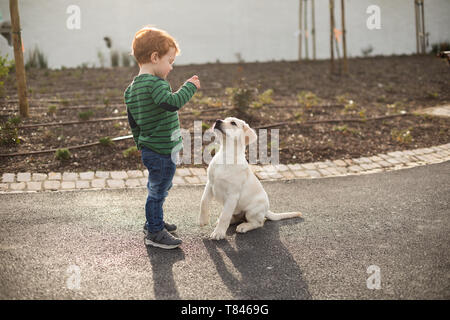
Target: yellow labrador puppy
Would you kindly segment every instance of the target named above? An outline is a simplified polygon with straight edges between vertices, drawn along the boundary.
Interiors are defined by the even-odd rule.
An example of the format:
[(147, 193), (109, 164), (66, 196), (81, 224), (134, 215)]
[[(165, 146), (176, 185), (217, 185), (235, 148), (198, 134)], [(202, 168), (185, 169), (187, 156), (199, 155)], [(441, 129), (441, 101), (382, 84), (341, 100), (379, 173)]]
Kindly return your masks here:
[(229, 225), (236, 222), (245, 221), (238, 225), (236, 231), (242, 234), (256, 228), (262, 227), (266, 217), (270, 220), (277, 220), (302, 216), (300, 212), (280, 213), (276, 214), (269, 210), (269, 199), (262, 185), (251, 169), (245, 157), (246, 145), (253, 143), (258, 139), (254, 130), (250, 128), (245, 121), (231, 117), (221, 120), (217, 120), (213, 127), (220, 144), (220, 148), (211, 161), (207, 170), (207, 181), (201, 201), (199, 220), (200, 226), (209, 225), (209, 216), (208, 205), (213, 197), (223, 205), (223, 209), (211, 238), (215, 240), (224, 239)]

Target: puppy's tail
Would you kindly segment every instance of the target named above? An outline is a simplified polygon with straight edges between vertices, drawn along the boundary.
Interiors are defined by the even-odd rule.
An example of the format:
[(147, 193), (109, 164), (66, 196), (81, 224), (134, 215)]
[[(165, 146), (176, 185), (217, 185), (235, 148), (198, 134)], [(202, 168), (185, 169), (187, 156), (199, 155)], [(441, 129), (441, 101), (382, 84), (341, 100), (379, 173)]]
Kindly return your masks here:
[(266, 214), (266, 218), (273, 221), (275, 220), (279, 220), (297, 217), (301, 217), (303, 215), (299, 212), (295, 212), (279, 213), (274, 213), (269, 210)]

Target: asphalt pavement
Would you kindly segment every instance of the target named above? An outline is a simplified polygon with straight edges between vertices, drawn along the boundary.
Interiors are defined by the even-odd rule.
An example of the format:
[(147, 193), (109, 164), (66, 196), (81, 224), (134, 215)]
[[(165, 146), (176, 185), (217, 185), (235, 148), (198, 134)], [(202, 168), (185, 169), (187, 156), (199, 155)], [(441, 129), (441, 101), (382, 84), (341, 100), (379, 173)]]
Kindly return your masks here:
[[(0, 194), (0, 299), (450, 299), (450, 162), (367, 175), (263, 183), (271, 202), (271, 211), (278, 212), (301, 210), (303, 218), (278, 221), (267, 221), (263, 227), (245, 234), (236, 234), (234, 225), (229, 228), (226, 240), (217, 241), (208, 240), (214, 226), (200, 228), (196, 223), (203, 186), (173, 187), (165, 203), (165, 220), (178, 225), (177, 235), (183, 239), (183, 246), (173, 251), (144, 246), (142, 230), (146, 189)], [(213, 223), (218, 216), (221, 208), (214, 202), (211, 208)]]

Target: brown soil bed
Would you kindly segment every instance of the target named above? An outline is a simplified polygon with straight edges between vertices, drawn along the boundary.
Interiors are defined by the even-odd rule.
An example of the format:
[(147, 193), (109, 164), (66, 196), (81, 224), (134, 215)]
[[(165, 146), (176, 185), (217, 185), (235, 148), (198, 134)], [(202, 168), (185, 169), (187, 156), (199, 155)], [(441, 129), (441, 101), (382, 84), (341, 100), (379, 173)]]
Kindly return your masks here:
[[(203, 98), (198, 96), (180, 110), (180, 120), (182, 128), (193, 130), (194, 120), (201, 120), (207, 125), (212, 125), (215, 119), (235, 114), (244, 119), (254, 128), (284, 122), (291, 124), (276, 126), (270, 129), (279, 129), (280, 138), (279, 163), (301, 163), (367, 156), (394, 151), (433, 146), (450, 142), (450, 119), (427, 116), (415, 115), (414, 111), (422, 108), (450, 103), (450, 69), (443, 60), (430, 56), (402, 56), (358, 59), (349, 60), (349, 75), (329, 75), (329, 61), (252, 63), (244, 64), (207, 64), (175, 67), (168, 79), (174, 89), (178, 88), (185, 80), (195, 74), (201, 78)], [(92, 119), (124, 116), (126, 111), (122, 96), (124, 90), (138, 72), (137, 66), (128, 68), (96, 69), (28, 70), (29, 99), (31, 118), (21, 120), (20, 125), (39, 123), (62, 122), (79, 120), (79, 112), (92, 110)], [(111, 147), (98, 145), (80, 149), (71, 150), (72, 156), (69, 160), (61, 161), (55, 159), (54, 153), (9, 157), (0, 157), (0, 172), (35, 172), (144, 169), (138, 156), (125, 158), (122, 152), (135, 144), (132, 139), (117, 142)], [(19, 129), (20, 144), (0, 144), (0, 154), (6, 154), (60, 148), (94, 142), (103, 137), (117, 137), (131, 134), (126, 118), (112, 121)], [(228, 95), (224, 92), (227, 87), (235, 87), (243, 83), (260, 92), (273, 89), (272, 103), (255, 108), (250, 106), (244, 113), (237, 114)], [(14, 73), (5, 80), (4, 96), (0, 100), (0, 123), (17, 114), (17, 98)], [(315, 98), (306, 104), (299, 101), (297, 95), (302, 91), (314, 94)], [(367, 120), (356, 122), (310, 123), (316, 120), (349, 119)], [(408, 115), (378, 120), (369, 120), (374, 117), (399, 114), (404, 112)]]

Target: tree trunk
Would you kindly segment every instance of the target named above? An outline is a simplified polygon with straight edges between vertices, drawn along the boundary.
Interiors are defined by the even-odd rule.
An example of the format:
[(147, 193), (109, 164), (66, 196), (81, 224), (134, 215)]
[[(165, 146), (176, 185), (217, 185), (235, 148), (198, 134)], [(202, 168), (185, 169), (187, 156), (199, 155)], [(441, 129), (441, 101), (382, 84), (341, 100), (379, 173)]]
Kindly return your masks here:
[(11, 21), (12, 37), (14, 49), (15, 64), (17, 85), (18, 91), (20, 117), (29, 117), (29, 107), (27, 99), (26, 77), (23, 58), (22, 43), (20, 23), (19, 13), (18, 6), (18, 0), (10, 0), (10, 9)]
[(346, 37), (345, 18), (345, 8), (344, 1), (346, 0), (341, 0), (341, 11), (342, 23), (342, 27), (343, 53), (343, 67), (344, 73), (347, 73), (348, 71), (347, 54)]

